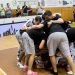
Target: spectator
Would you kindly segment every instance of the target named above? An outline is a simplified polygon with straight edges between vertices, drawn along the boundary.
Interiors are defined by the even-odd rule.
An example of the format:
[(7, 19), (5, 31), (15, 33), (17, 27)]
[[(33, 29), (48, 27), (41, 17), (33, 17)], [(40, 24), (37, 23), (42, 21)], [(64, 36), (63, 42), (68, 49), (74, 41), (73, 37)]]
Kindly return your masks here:
[(43, 13), (43, 9), (41, 5), (40, 6), (40, 2), (38, 2), (38, 5), (36, 9), (37, 9), (37, 15), (42, 15)]
[(10, 7), (10, 5), (11, 4), (7, 3), (6, 12), (6, 17), (8, 18), (12, 17), (12, 12), (10, 11), (12, 11)]
[(74, 22), (75, 20), (75, 5), (73, 5), (73, 12)]
[(45, 6), (45, 0), (41, 0), (41, 5), (44, 6)]
[(17, 8), (16, 12), (17, 10), (17, 12), (16, 16), (19, 17), (17, 16), (21, 16), (21, 10), (18, 4)]
[(4, 10), (3, 4), (1, 4), (0, 9), (0, 16), (1, 18), (5, 18), (5, 8)]
[(28, 7), (28, 15), (32, 15), (32, 9), (30, 5)]
[(26, 2), (24, 2), (24, 6), (22, 8), (24, 17), (25, 16), (29, 15), (28, 14), (27, 12), (28, 8), (26, 5)]

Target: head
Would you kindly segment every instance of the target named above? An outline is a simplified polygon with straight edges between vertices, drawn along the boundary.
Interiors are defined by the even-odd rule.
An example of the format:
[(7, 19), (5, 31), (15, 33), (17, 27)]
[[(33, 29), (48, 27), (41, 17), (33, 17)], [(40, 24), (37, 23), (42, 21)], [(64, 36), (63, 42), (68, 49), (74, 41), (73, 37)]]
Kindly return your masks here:
[(9, 5), (11, 4), (7, 3), (7, 7), (11, 6)]
[(36, 25), (40, 24), (41, 20), (42, 20), (40, 16), (36, 16), (34, 20), (34, 24)]
[(3, 4), (1, 4), (1, 7), (3, 7)]
[(26, 2), (24, 2), (24, 6), (26, 6)]
[(38, 2), (38, 6), (40, 6), (40, 2)]
[(45, 20), (52, 20), (53, 19), (52, 12), (50, 10), (46, 10), (48, 11), (45, 11), (44, 16)]

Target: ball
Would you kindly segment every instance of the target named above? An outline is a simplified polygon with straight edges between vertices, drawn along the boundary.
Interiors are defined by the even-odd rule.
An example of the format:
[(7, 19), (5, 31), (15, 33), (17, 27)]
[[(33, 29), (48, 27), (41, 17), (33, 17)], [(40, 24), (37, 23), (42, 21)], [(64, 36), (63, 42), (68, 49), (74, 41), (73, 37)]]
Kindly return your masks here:
[(14, 20), (12, 20), (12, 23), (14, 23)]

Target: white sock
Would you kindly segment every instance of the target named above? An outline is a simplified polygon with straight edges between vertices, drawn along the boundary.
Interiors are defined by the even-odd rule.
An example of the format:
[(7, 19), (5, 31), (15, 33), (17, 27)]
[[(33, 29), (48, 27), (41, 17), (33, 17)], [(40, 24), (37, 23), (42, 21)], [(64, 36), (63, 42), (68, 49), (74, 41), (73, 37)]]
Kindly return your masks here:
[(27, 74), (30, 74), (34, 71), (29, 70), (28, 70)]
[(25, 65), (24, 64), (24, 68), (27, 68), (29, 66)]

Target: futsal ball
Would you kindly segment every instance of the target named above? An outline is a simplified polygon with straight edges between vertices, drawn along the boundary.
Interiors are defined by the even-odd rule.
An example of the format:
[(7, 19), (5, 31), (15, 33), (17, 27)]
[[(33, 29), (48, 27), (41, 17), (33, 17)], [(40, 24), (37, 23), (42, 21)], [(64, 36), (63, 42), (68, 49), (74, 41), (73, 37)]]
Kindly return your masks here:
[(12, 23), (14, 23), (14, 20), (12, 20)]

